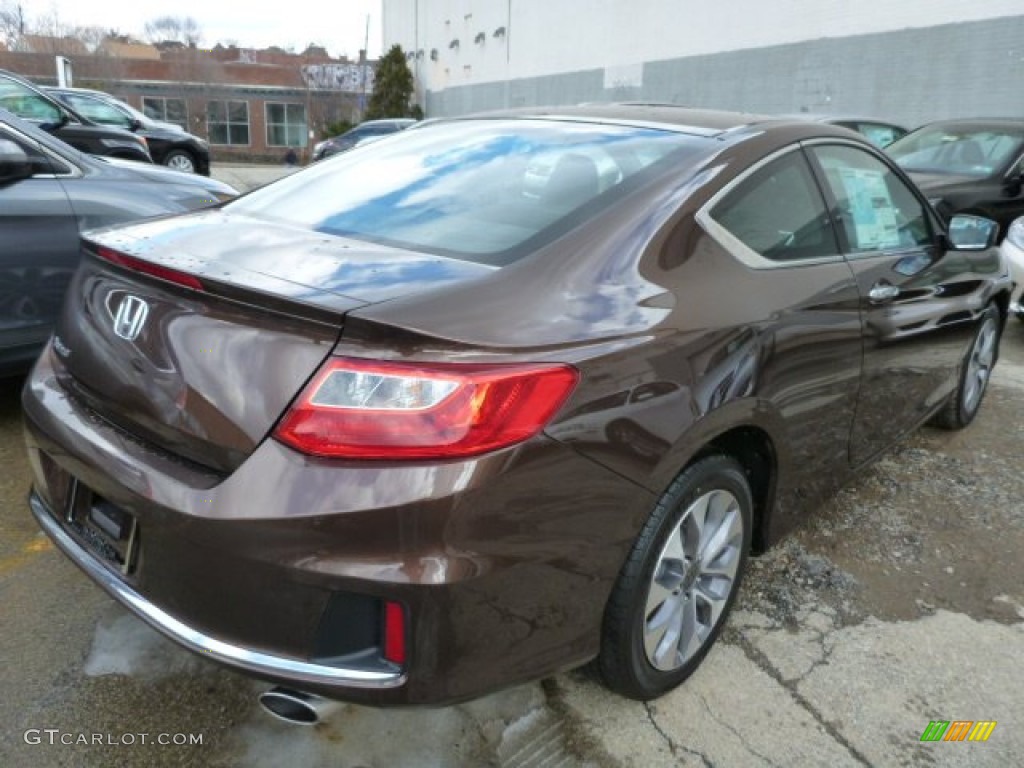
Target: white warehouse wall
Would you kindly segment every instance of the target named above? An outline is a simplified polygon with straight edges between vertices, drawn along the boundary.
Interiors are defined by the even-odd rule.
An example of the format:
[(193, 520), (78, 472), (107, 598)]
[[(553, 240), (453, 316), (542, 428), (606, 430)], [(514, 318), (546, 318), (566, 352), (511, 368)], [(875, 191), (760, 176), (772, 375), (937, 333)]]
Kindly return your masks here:
[[(916, 122), (950, 116), (958, 109), (972, 109), (976, 113), (1024, 115), (1024, 0), (905, 0), (883, 4), (829, 0), (725, 0), (712, 4), (676, 0), (383, 0), (384, 47), (397, 43), (413, 55), (408, 62), (416, 78), (418, 99), (431, 116), (513, 106), (621, 99), (667, 100), (702, 106), (769, 111), (851, 111)], [(926, 100), (908, 90), (929, 84), (938, 97)], [(979, 65), (988, 75), (979, 80)]]

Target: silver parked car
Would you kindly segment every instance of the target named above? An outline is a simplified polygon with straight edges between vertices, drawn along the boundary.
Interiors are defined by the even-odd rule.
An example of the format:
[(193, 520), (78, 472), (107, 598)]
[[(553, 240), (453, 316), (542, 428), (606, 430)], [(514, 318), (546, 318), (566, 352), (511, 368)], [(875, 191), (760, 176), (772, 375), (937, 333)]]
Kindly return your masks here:
[(1011, 296), (1010, 311), (1017, 315), (1024, 322), (1024, 217), (1019, 217), (1012, 222), (1000, 246), (1002, 254), (1010, 269), (1011, 276), (1015, 283)]
[(143, 218), (183, 212), (211, 205), (237, 196), (237, 190), (216, 180), (122, 159), (93, 156), (81, 153), (37, 127), (0, 108), (0, 310), (0, 376), (25, 373), (51, 333), (67, 285), (80, 259), (79, 236), (85, 230)]

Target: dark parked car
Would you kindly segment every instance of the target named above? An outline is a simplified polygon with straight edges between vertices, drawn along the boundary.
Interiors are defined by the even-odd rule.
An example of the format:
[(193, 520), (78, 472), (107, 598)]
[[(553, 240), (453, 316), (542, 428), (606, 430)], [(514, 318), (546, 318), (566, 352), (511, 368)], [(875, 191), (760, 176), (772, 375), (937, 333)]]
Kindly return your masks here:
[(79, 239), (81, 230), (208, 206), (237, 194), (232, 187), (207, 178), (188, 176), (150, 165), (109, 158), (97, 158), (80, 153), (32, 125), (0, 109), (0, 309), (0, 376), (26, 372), (51, 333), (66, 287), (80, 259)]
[(379, 139), (385, 136), (406, 129), (417, 121), (413, 119), (396, 118), (366, 121), (341, 135), (327, 139), (315, 145), (312, 156), (314, 162), (323, 158), (349, 150), (358, 145)]
[(128, 131), (116, 127), (97, 125), (47, 94), (25, 79), (0, 69), (0, 108), (37, 125), (79, 151), (101, 156), (115, 157), (149, 163), (153, 162), (145, 140)]
[[(299, 690), (270, 694), (265, 703), (285, 718), (316, 719), (309, 693), (382, 705), (456, 701), (595, 659), (610, 688), (641, 700), (659, 695), (690, 676), (710, 649), (737, 594), (749, 552), (776, 541), (851, 473), (928, 419), (955, 429), (969, 424), (980, 407), (1005, 320), (1011, 284), (989, 221), (961, 216), (948, 229), (902, 172), (868, 142), (831, 125), (673, 108), (600, 106), (445, 120), (306, 169), (211, 211), (90, 235), (54, 337), (24, 389), (23, 408), (34, 482), (30, 505), (39, 524), (80, 568), (145, 621), (203, 656)], [(637, 446), (616, 421), (658, 432)]]
[(137, 134), (145, 139), (154, 162), (181, 171), (209, 176), (210, 171), (210, 156), (209, 145), (205, 140), (184, 131), (174, 124), (163, 123), (153, 120), (129, 105), (103, 92), (83, 89), (45, 88), (46, 91), (87, 119), (96, 124), (118, 126)]
[(993, 219), (1000, 225), (1000, 239), (1004, 237), (1014, 219), (1024, 214), (1024, 119), (972, 119), (937, 122), (922, 127), (886, 148), (886, 152), (904, 169), (924, 192), (943, 217), (948, 218), (957, 213), (970, 213)]

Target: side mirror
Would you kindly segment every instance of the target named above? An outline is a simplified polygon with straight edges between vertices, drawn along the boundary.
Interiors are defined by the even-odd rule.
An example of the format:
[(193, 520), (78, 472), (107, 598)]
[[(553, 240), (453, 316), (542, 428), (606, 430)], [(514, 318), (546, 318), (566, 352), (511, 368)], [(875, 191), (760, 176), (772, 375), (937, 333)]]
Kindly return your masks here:
[(1016, 167), (1004, 178), (1003, 185), (1008, 194), (1015, 196), (1019, 194), (1024, 186), (1024, 163), (1018, 163)]
[(134, 133), (143, 127), (142, 121), (137, 118), (132, 117), (127, 128)]
[(987, 250), (995, 245), (999, 234), (999, 225), (995, 222), (984, 217), (962, 214), (957, 214), (950, 219), (948, 230), (948, 242), (953, 250), (972, 251)]
[(12, 141), (5, 139), (0, 139), (0, 184), (10, 183), (31, 177), (34, 172), (33, 162), (20, 146)]
[(62, 128), (70, 122), (71, 122), (71, 118), (66, 111), (61, 110), (56, 120), (40, 123), (39, 127), (49, 133), (53, 133)]

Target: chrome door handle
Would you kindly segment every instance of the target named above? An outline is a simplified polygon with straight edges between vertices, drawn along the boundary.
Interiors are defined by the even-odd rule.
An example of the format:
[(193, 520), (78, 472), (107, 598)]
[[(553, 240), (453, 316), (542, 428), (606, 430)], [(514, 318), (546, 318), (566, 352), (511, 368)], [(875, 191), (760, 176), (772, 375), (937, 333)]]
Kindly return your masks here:
[(893, 300), (899, 295), (900, 291), (899, 287), (885, 282), (879, 282), (872, 286), (868, 294), (869, 300), (874, 303), (882, 303)]

